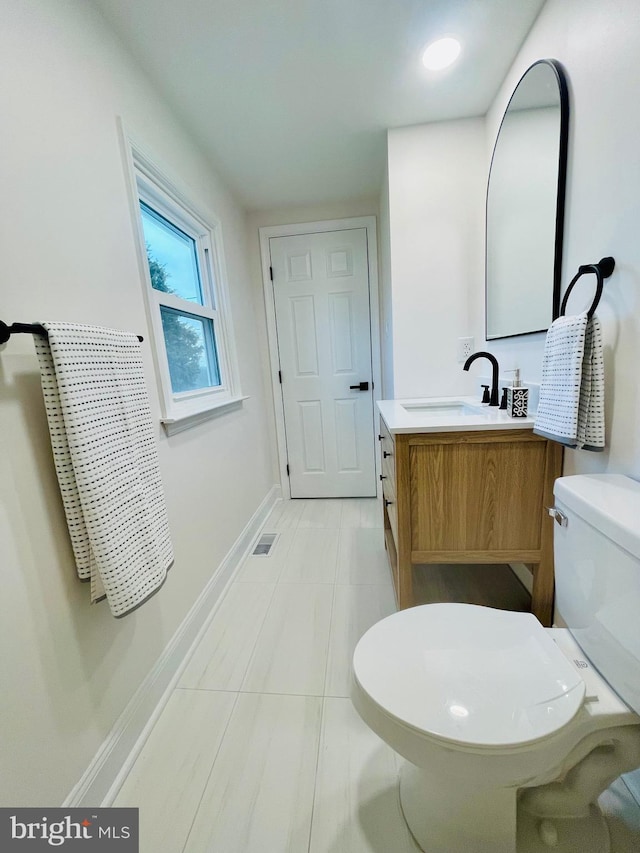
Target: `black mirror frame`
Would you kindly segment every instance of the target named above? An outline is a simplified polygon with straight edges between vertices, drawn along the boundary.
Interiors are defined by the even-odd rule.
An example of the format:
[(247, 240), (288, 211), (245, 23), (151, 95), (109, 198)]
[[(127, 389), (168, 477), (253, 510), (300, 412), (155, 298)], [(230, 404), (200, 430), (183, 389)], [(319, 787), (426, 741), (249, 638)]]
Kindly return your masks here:
[(558, 318), (560, 311), (560, 301), (565, 207), (568, 150), (569, 112), (569, 96), (566, 72), (560, 62), (554, 59), (540, 59), (530, 65), (521, 77), (512, 93), (503, 115), (494, 145), (487, 183), (485, 210), (485, 339), (489, 341), (517, 337), (544, 332), (547, 329), (541, 329), (507, 335), (495, 335), (489, 339), (488, 332), (488, 213), (489, 189), (494, 157), (501, 130), (507, 113), (518, 88), (529, 71), (537, 65), (544, 64), (552, 68), (555, 74), (558, 86), (560, 101), (560, 129), (558, 173), (556, 204), (555, 244), (552, 307), (552, 321)]

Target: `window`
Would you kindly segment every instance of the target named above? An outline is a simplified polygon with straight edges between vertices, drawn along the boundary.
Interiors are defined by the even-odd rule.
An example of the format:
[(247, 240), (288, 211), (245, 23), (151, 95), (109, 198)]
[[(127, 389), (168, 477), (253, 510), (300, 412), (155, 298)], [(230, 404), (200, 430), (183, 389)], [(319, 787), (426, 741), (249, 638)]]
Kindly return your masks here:
[(153, 333), (163, 404), (163, 422), (169, 432), (184, 428), (193, 422), (241, 400), (231, 336), (231, 329), (224, 278), (224, 267), (219, 226), (208, 224), (172, 185), (134, 149), (133, 162), (136, 183), (140, 246), (145, 268), (145, 289)]

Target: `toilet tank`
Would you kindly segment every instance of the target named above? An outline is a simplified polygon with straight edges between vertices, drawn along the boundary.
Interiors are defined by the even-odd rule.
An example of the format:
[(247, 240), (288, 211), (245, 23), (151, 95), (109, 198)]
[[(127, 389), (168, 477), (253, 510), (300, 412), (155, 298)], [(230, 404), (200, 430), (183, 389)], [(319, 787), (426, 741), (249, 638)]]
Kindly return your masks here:
[(591, 662), (627, 704), (640, 714), (640, 483), (622, 475), (602, 474), (598, 475), (578, 475), (559, 478), (554, 485), (555, 506), (567, 519), (561, 524), (554, 524), (554, 544), (557, 611)]

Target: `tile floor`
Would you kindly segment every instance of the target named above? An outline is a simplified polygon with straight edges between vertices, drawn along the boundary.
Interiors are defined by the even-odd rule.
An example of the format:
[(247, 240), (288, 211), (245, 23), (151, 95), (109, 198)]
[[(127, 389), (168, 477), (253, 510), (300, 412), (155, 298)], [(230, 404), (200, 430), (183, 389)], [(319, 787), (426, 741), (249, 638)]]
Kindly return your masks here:
[[(362, 723), (348, 700), (350, 663), (355, 642), (370, 625), (396, 609), (382, 536), (380, 506), (376, 499), (284, 501), (274, 509), (263, 530), (280, 534), (270, 557), (248, 557), (242, 565), (113, 804), (140, 807), (141, 853), (404, 853), (418, 850), (403, 822), (397, 794), (398, 757)], [(640, 848), (640, 811), (620, 780), (602, 796), (614, 834), (614, 853), (629, 853)]]

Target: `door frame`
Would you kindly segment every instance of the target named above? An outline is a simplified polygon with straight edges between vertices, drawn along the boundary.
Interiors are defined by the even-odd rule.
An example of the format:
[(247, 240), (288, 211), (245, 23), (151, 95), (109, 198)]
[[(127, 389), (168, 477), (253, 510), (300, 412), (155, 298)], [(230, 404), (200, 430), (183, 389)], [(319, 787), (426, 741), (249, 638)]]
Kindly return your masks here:
[[(369, 294), (373, 395), (373, 434), (377, 434), (376, 403), (381, 397), (381, 363), (377, 239), (375, 215), (359, 217), (263, 227), (259, 227), (262, 274), (270, 367), (279, 467), (282, 495), (284, 499), (291, 499), (290, 481), (286, 471), (287, 461), (284, 408), (283, 398), (279, 376), (280, 367), (278, 350), (274, 293), (270, 273), (271, 261), (269, 239), (274, 238), (343, 230), (366, 229), (369, 282)], [(377, 496), (381, 495), (379, 454), (374, 452)]]

